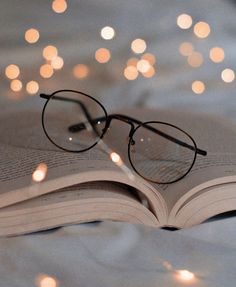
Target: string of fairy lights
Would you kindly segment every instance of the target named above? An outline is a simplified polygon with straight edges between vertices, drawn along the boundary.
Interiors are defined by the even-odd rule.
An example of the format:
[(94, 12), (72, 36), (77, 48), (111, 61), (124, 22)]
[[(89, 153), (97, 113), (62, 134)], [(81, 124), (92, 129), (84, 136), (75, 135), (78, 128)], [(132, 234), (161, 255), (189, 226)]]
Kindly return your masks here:
[[(187, 270), (182, 269), (178, 270), (173, 270), (173, 268), (169, 261), (163, 261), (162, 264), (163, 267), (166, 272), (172, 272), (173, 276), (174, 279), (185, 286), (194, 286), (198, 281), (199, 280), (197, 276), (193, 273)], [(38, 287), (57, 287), (61, 286), (59, 281), (55, 276), (51, 276), (47, 274), (40, 274), (36, 276), (35, 281), (35, 285)]]
[[(153, 53), (147, 52), (147, 44), (144, 39), (138, 38), (132, 41), (130, 46), (133, 56), (127, 60), (126, 65), (123, 70), (123, 77), (128, 80), (132, 81), (138, 78), (140, 75), (146, 78), (153, 78), (156, 74), (156, 57)], [(39, 74), (43, 80), (53, 77), (56, 71), (63, 69), (64, 63), (64, 59), (59, 55), (57, 47), (53, 45), (48, 45), (42, 49), (42, 55), (45, 61), (39, 68)], [(23, 84), (21, 77), (21, 70), (19, 66), (15, 64), (10, 64), (5, 67), (5, 76), (10, 82), (10, 90), (13, 92), (21, 92), (25, 85), (26, 92), (31, 95), (37, 94), (39, 87), (39, 83), (34, 79)], [(206, 39), (212, 33), (210, 25), (206, 21), (201, 21), (194, 23), (192, 16), (185, 13), (177, 16), (176, 24), (180, 29), (187, 30), (192, 29), (195, 36), (199, 39)], [(179, 45), (179, 53), (186, 58), (187, 63), (190, 67), (195, 69), (201, 67), (204, 63), (204, 58), (203, 54), (195, 50), (193, 43), (185, 41)], [(92, 69), (93, 68), (83, 63), (77, 63), (72, 69), (71, 73), (74, 78), (81, 80), (88, 78)], [(213, 63), (218, 64), (223, 62), (225, 58), (225, 52), (223, 47), (215, 46), (210, 49), (208, 57)], [(111, 51), (108, 48), (102, 47), (95, 51), (94, 58), (98, 63), (103, 64), (108, 63), (112, 57)], [(27, 43), (33, 45), (40, 40), (40, 31), (31, 27), (25, 31), (24, 37)], [(68, 4), (66, 0), (54, 0), (51, 4), (51, 9), (56, 13), (60, 14), (65, 12), (68, 8)], [(116, 32), (114, 28), (110, 26), (106, 26), (100, 29), (100, 35), (102, 39), (109, 41), (115, 38)], [(195, 79), (190, 85), (190, 89), (196, 94), (202, 94), (205, 90), (207, 85), (203, 80)], [(221, 73), (221, 80), (226, 83), (232, 83), (235, 79), (235, 73), (233, 69), (229, 67), (225, 67)]]

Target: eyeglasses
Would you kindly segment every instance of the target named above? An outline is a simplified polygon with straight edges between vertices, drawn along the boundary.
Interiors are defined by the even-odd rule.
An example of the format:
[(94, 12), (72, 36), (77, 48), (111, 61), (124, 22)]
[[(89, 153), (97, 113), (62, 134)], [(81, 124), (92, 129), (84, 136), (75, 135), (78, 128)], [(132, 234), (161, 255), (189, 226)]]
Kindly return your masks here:
[(154, 183), (165, 184), (173, 183), (180, 180), (188, 174), (192, 168), (196, 160), (197, 154), (206, 156), (207, 152), (198, 148), (195, 141), (189, 134), (178, 127), (170, 123), (155, 121), (142, 122), (129, 116), (121, 114), (108, 114), (103, 105), (97, 100), (91, 96), (81, 92), (73, 90), (59, 90), (50, 95), (40, 94), (40, 97), (47, 100), (42, 111), (42, 123), (44, 131), (48, 139), (57, 147), (65, 151), (77, 153), (87, 151), (95, 146), (104, 136), (108, 130), (113, 119), (121, 121), (130, 125), (130, 130), (128, 136), (128, 158), (131, 165), (135, 172), (145, 179)]

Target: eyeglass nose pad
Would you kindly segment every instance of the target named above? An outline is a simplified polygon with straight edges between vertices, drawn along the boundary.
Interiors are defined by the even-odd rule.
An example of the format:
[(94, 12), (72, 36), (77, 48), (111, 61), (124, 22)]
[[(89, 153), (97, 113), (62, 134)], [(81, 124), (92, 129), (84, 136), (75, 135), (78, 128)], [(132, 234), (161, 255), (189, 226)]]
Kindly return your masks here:
[(135, 146), (135, 142), (131, 137), (130, 142), (131, 147), (130, 151), (133, 153), (137, 152), (136, 151)]
[(131, 141), (130, 143), (133, 147), (135, 145), (135, 141), (131, 138), (130, 142)]

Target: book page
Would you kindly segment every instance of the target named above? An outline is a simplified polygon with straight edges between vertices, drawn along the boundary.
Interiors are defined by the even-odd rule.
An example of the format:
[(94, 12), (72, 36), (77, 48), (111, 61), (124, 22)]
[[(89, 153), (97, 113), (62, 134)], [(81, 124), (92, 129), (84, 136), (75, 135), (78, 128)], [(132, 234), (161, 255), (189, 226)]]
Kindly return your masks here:
[[(178, 182), (172, 185), (168, 185), (163, 193), (166, 192), (169, 200), (168, 202), (170, 211), (175, 206), (177, 202), (181, 199), (181, 204), (175, 207), (179, 209), (183, 204), (188, 202), (188, 201), (204, 192), (204, 188), (211, 187), (226, 183), (236, 183), (236, 155), (233, 153), (220, 153), (222, 154), (214, 153), (209, 153), (207, 158), (203, 159), (197, 161), (192, 171), (180, 182)], [(173, 210), (173, 212), (177, 212), (177, 210)], [(171, 196), (168, 195), (171, 194)]]
[[(31, 184), (32, 174), (40, 162), (47, 165), (49, 171), (46, 179), (65, 176), (72, 173), (79, 173), (96, 170), (112, 170), (121, 171), (110, 159), (108, 154), (98, 145), (85, 152), (77, 153), (72, 153), (61, 150), (51, 143), (44, 134), (41, 123), (41, 113), (37, 111), (28, 111), (24, 113), (21, 112), (3, 115), (1, 118), (0, 132), (2, 136), (0, 140), (0, 193), (6, 192), (17, 187), (23, 187)], [(3, 123), (7, 123), (7, 127)]]
[(111, 182), (103, 182), (99, 181), (76, 185), (58, 190), (51, 193), (42, 195), (36, 198), (31, 199), (0, 209), (0, 235), (16, 235), (60, 226), (68, 224), (104, 220), (126, 221), (126, 222), (146, 224), (152, 226), (159, 226), (157, 219), (139, 200), (138, 194), (135, 190), (131, 190), (130, 187)]
[[(165, 204), (162, 198), (154, 192), (154, 187), (141, 178), (136, 176), (127, 165), (128, 174), (119, 166), (113, 163), (106, 152), (98, 145), (85, 152), (77, 153), (71, 153), (59, 149), (50, 142), (46, 137), (41, 126), (41, 114), (37, 111), (28, 111), (24, 113), (5, 114), (1, 116), (1, 122), (7, 122), (7, 130), (2, 124), (0, 127), (0, 132), (4, 135), (0, 140), (0, 207), (6, 206), (17, 202), (38, 196), (56, 189), (80, 183), (101, 180), (111, 180), (124, 183), (133, 186), (142, 192), (146, 197), (152, 211), (156, 210), (160, 213), (158, 217), (166, 217)], [(126, 159), (127, 155), (127, 135), (123, 135), (123, 131), (112, 127), (109, 131), (104, 142), (110, 147), (109, 133), (113, 133), (113, 138), (118, 137), (117, 142), (121, 148), (121, 156), (125, 163), (128, 163)], [(39, 163), (45, 163), (48, 169), (45, 180), (40, 183), (36, 183), (32, 181), (32, 175)]]
[[(130, 110), (121, 111), (125, 114), (143, 121), (157, 120), (172, 123), (188, 132), (195, 140), (198, 147), (209, 152), (206, 157), (198, 155), (196, 162), (191, 172), (184, 178), (178, 182), (171, 184), (162, 185), (154, 184), (144, 180), (133, 172), (134, 180), (130, 180), (128, 176), (118, 166), (111, 162), (107, 154), (97, 146), (90, 150), (82, 153), (75, 154), (62, 151), (49, 142), (42, 130), (40, 117), (40, 113), (27, 112), (27, 116), (22, 118), (22, 113), (17, 120), (16, 115), (9, 120), (8, 114), (8, 126), (12, 128), (5, 129), (1, 124), (1, 133), (5, 135), (0, 139), (2, 165), (0, 178), (1, 184), (0, 194), (14, 189), (18, 186), (23, 187), (31, 184), (31, 175), (38, 163), (45, 162), (49, 167), (46, 181), (40, 184), (40, 192), (44, 193), (52, 190), (81, 182), (105, 179), (119, 181), (135, 186), (147, 195), (152, 209), (156, 214), (161, 211), (162, 215), (159, 214), (161, 222), (178, 200), (186, 194), (189, 190), (195, 186), (215, 178), (220, 177), (235, 175), (235, 126), (221, 119), (210, 118), (212, 116), (187, 113), (182, 111), (140, 110)], [(103, 140), (110, 147), (115, 149), (121, 156), (127, 167), (132, 170), (127, 156), (128, 152), (127, 142), (130, 129), (130, 126), (123, 122), (114, 120)], [(27, 191), (29, 197), (33, 197), (40, 194), (35, 188)], [(70, 177), (71, 174), (79, 174), (79, 177)], [(166, 152), (164, 148), (159, 153)], [(17, 122), (17, 129), (14, 127)], [(49, 188), (48, 181), (51, 184)]]
[(187, 228), (200, 223), (214, 216), (227, 212), (231, 211), (232, 212), (236, 210), (236, 195), (235, 191), (236, 189), (236, 185), (235, 181), (232, 183), (229, 182), (219, 183), (209, 187), (205, 187), (188, 199), (181, 205), (181, 202), (177, 202), (177, 203), (172, 210), (168, 221), (168, 225), (177, 227), (182, 228)]
[(65, 203), (70, 201), (79, 200), (100, 198), (101, 199), (111, 198), (122, 199), (141, 203), (137, 191), (133, 190), (129, 187), (125, 185), (109, 181), (98, 181), (94, 182), (83, 183), (79, 184), (70, 186), (56, 190), (50, 193), (44, 194), (35, 198), (30, 199), (10, 206), (1, 208), (0, 212), (8, 212), (12, 211), (17, 213), (17, 210), (22, 210), (26, 209), (37, 208), (41, 206), (47, 206), (51, 204)]
[[(123, 113), (143, 121), (159, 121), (173, 124), (182, 129), (192, 136), (196, 143), (198, 148), (207, 151), (207, 156), (197, 155), (196, 161), (190, 173), (178, 182), (170, 184), (152, 184), (165, 200), (168, 212), (170, 212), (177, 201), (181, 198), (193, 188), (209, 181), (209, 185), (214, 184), (212, 180), (218, 179), (215, 184), (235, 180), (236, 171), (236, 125), (228, 121), (223, 118), (212, 116), (208, 114), (202, 114), (184, 111), (180, 109), (170, 110), (156, 110), (146, 109), (140, 110), (131, 109), (122, 111)], [(166, 152), (165, 146), (161, 146), (161, 149), (152, 154), (150, 158), (157, 156), (158, 157), (166, 157), (165, 151)], [(146, 166), (145, 173), (150, 174), (154, 169), (150, 164)], [(165, 175), (171, 179), (171, 173)]]
[(197, 113), (189, 113), (181, 111), (152, 111), (150, 110), (147, 117), (145, 114), (147, 112), (136, 111), (136, 116), (146, 120), (149, 120), (155, 117), (162, 121), (173, 123), (187, 132), (193, 137), (197, 144), (198, 148), (208, 151), (206, 156), (197, 155), (196, 161), (190, 173), (185, 177), (176, 183), (160, 185), (154, 183), (154, 186), (162, 195), (170, 212), (176, 202), (192, 189), (197, 186), (202, 185), (202, 188), (205, 188), (203, 184), (208, 182), (208, 185), (212, 185), (232, 181), (236, 182), (236, 125), (222, 118), (218, 118), (205, 114), (200, 115)]

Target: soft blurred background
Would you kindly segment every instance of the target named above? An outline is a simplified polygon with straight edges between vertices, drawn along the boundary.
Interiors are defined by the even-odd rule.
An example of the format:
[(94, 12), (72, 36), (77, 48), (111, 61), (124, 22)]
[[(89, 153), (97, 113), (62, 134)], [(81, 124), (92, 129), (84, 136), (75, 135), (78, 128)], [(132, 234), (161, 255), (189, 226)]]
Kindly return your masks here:
[(192, 109), (198, 111), (224, 115), (230, 118), (235, 118), (236, 99), (235, 90), (236, 50), (235, 39), (236, 23), (235, 19), (236, 11), (235, 2), (228, 0), (174, 1), (134, 0), (126, 1), (104, 0), (49, 0), (45, 1), (12, 0), (0, 2), (0, 23), (1, 27), (0, 38), (0, 76), (1, 80), (0, 91), (0, 103), (2, 108), (29, 107), (42, 106), (38, 96), (39, 92), (49, 93), (64, 88), (75, 89), (88, 93), (100, 100), (109, 109), (113, 109), (131, 106), (168, 107), (176, 107)]

